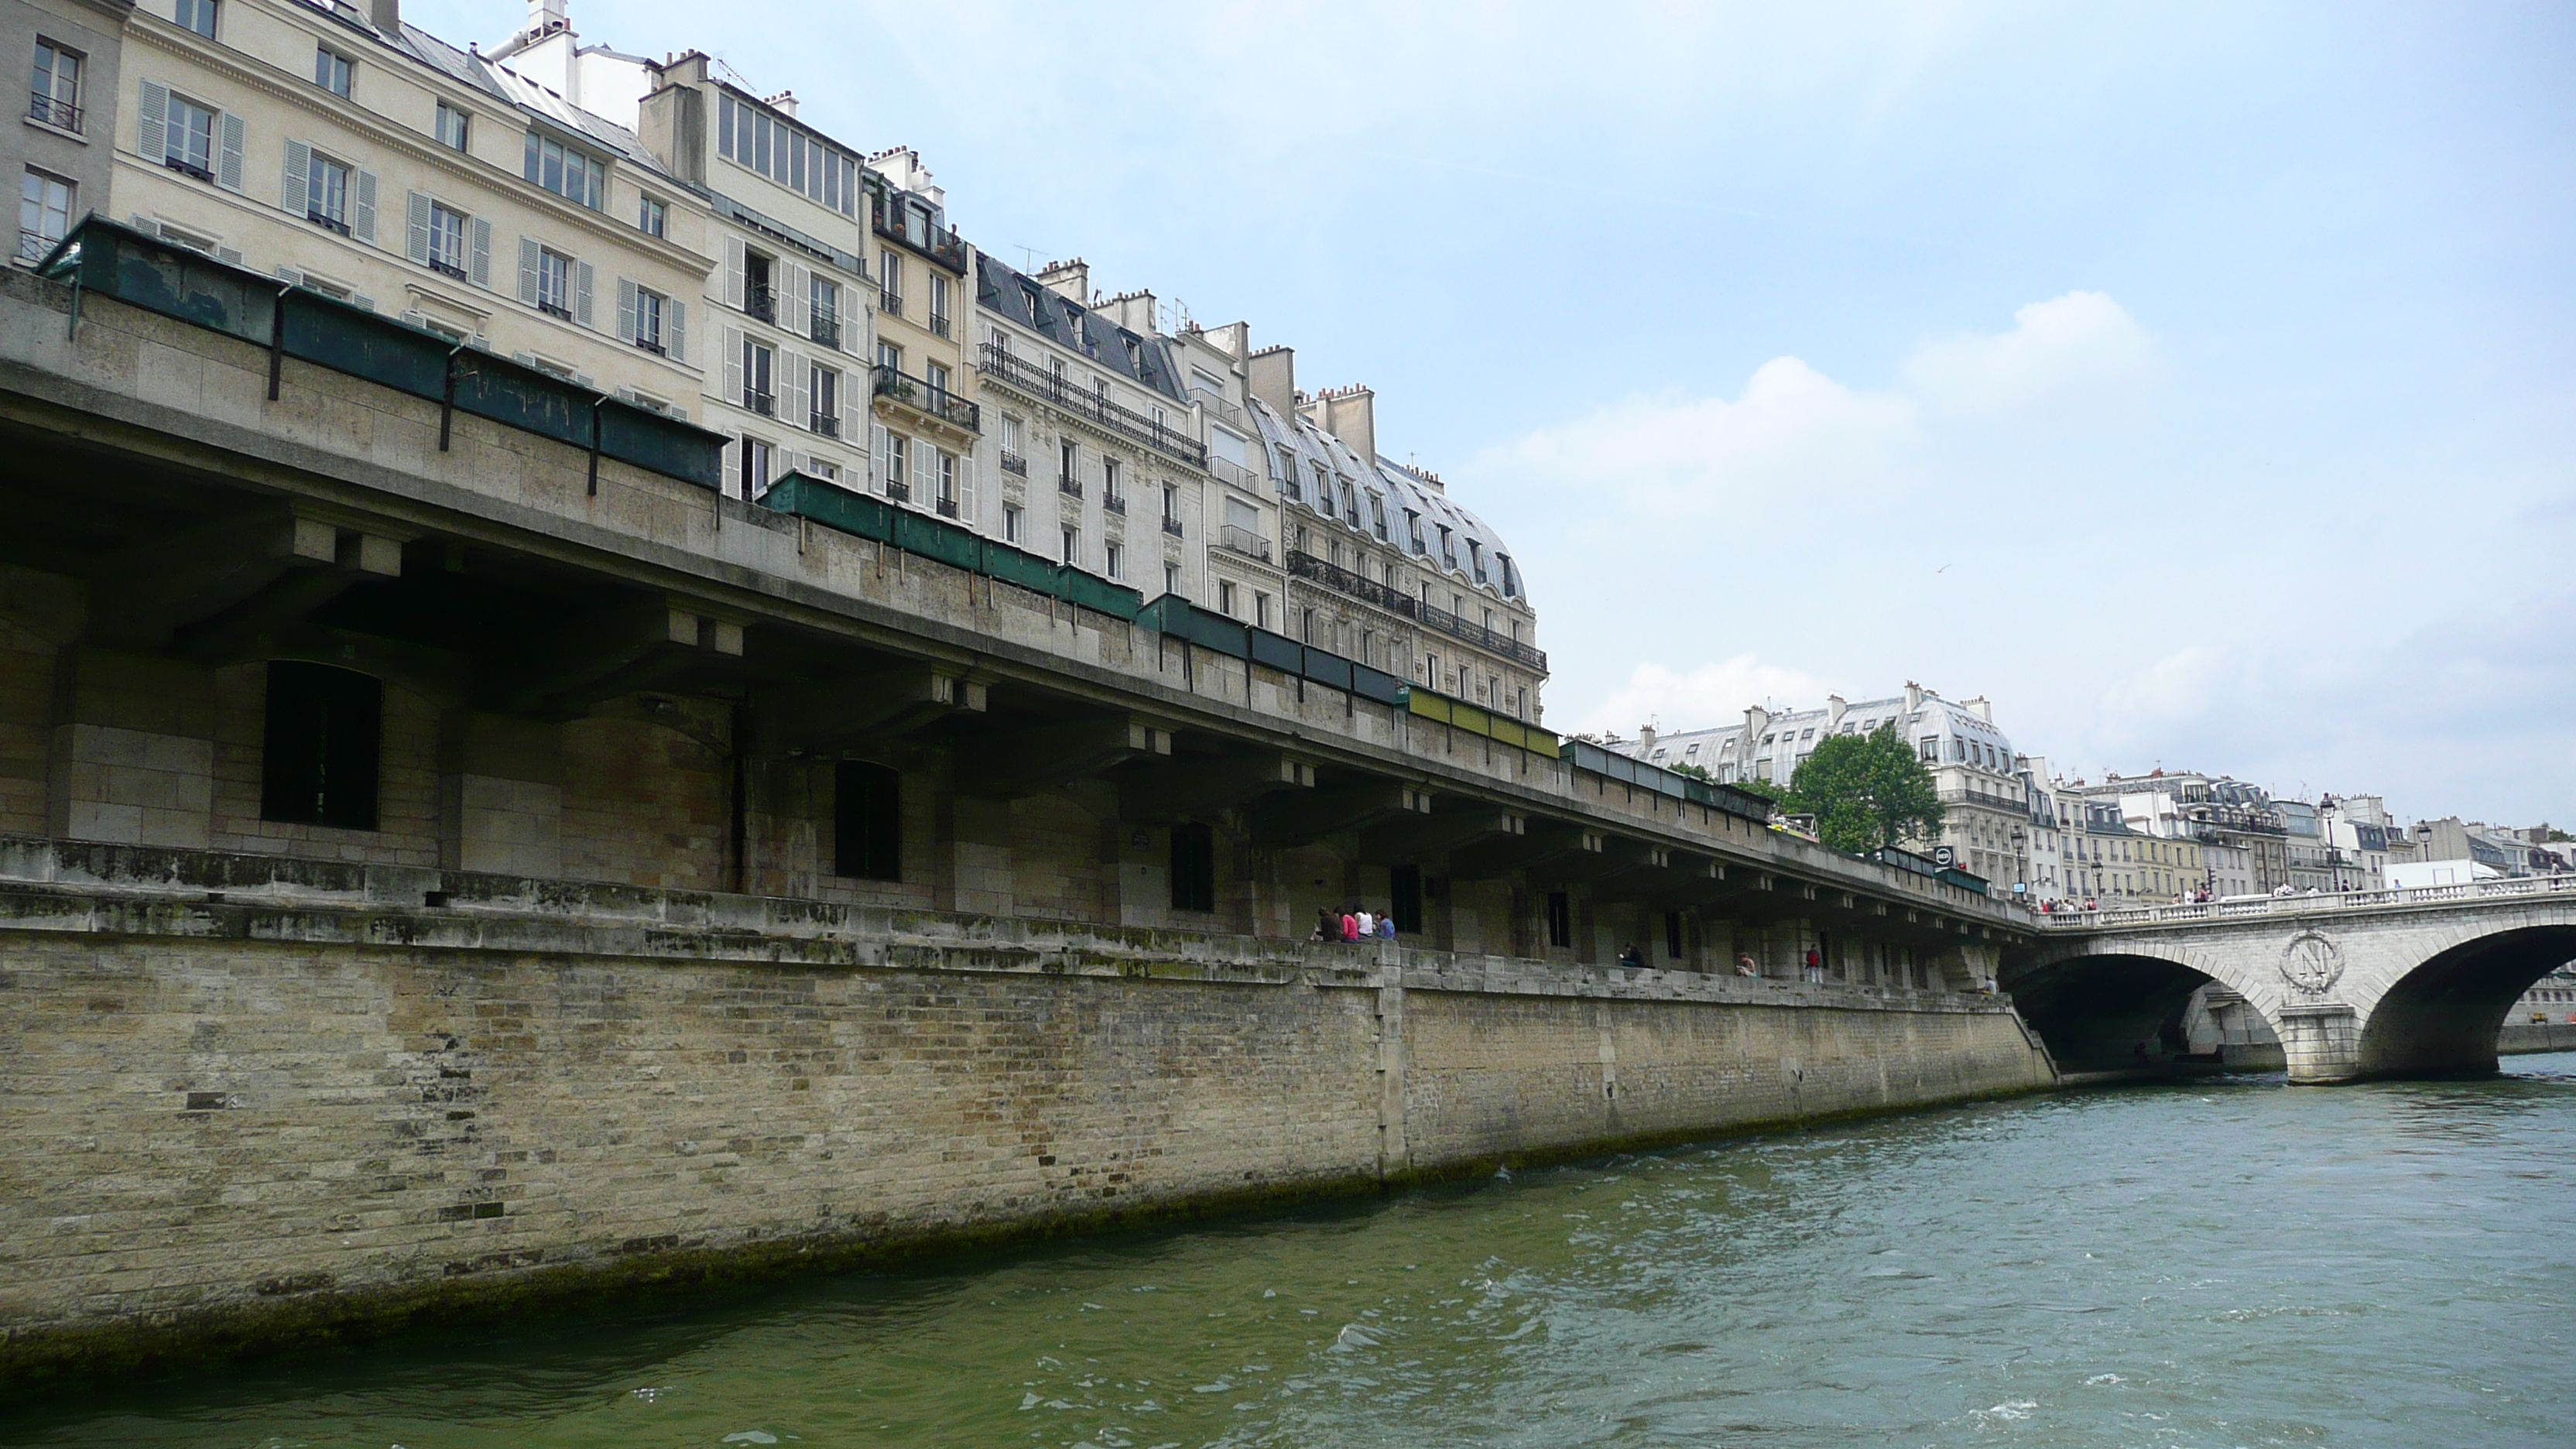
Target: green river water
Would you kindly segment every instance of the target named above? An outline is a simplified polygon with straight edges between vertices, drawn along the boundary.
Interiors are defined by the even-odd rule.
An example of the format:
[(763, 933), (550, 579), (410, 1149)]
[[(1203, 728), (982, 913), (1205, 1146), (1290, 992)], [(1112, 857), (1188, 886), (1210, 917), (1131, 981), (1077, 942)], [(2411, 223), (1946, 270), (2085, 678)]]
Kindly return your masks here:
[(514, 1446), (1499, 1446), (1503, 1445), (2576, 1446), (2576, 1055), (2508, 1058), (2501, 1080), (2295, 1089), (2261, 1076), (2035, 1097), (1591, 1161), (1325, 1209), (1038, 1247), (909, 1271), (856, 1274), (676, 1310), (501, 1325), (38, 1406), (0, 1419), (0, 1444), (98, 1446)]

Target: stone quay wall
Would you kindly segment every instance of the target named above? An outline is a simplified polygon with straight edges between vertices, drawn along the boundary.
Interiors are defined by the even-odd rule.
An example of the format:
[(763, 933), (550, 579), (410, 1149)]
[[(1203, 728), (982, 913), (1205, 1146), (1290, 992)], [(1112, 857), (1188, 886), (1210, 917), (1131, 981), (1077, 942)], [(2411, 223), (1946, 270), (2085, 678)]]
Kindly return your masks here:
[(2498, 1052), (2506, 1055), (2576, 1051), (2576, 1023), (2521, 1023), (2509, 1022), (2499, 1031)]
[(356, 1332), (628, 1285), (789, 1271), (947, 1245), (1394, 1184), (1536, 1158), (2044, 1087), (2055, 1073), (2007, 1001), (1992, 997), (1123, 928), (190, 851), (0, 839), (0, 1386)]

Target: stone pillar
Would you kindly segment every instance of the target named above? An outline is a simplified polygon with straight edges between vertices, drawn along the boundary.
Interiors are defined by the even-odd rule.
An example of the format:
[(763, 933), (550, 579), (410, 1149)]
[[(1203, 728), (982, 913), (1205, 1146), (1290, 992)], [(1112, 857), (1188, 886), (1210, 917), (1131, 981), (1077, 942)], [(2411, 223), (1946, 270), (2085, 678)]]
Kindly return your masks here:
[(2290, 1081), (2299, 1084), (2325, 1084), (2350, 1080), (2358, 1075), (2359, 1037), (2357, 1016), (2353, 1007), (2339, 1001), (2300, 1001), (2281, 1006), (2279, 1026)]
[(563, 874), (562, 823), (565, 778), (560, 725), (458, 709), (442, 721), (440, 748), (440, 862), (442, 869), (553, 879)]
[(47, 832), (64, 839), (189, 848), (209, 847), (213, 823), (215, 705), (211, 672), (190, 664), (91, 648), (64, 648), (57, 657), (54, 719), (48, 764)]
[[(938, 790), (933, 909), (970, 914), (1007, 915), (1014, 913), (1016, 897), (1010, 802), (961, 794), (945, 788)], [(1104, 873), (1115, 875), (1115, 866)]]

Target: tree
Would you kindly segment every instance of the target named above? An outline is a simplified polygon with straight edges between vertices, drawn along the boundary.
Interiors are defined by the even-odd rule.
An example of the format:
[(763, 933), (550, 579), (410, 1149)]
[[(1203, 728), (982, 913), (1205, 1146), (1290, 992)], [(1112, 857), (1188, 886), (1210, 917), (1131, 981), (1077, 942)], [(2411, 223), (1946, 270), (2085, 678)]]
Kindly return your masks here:
[(1860, 854), (1914, 835), (1937, 836), (1945, 816), (1932, 774), (1890, 724), (1866, 735), (1831, 735), (1798, 764), (1783, 803), (1785, 809), (1815, 816), (1819, 838), (1829, 847)]

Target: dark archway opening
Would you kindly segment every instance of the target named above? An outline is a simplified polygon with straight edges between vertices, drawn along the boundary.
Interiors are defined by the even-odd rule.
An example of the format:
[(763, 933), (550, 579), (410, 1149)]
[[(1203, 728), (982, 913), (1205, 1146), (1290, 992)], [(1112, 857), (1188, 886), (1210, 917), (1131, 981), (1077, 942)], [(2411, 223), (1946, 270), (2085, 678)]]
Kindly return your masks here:
[(2358, 1073), (2368, 1076), (2486, 1074), (2498, 1069), (2498, 1035), (2513, 1002), (2549, 971), (2576, 958), (2576, 926), (2547, 926), (2505, 931), (2457, 946), (2431, 957), (2395, 984), (2373, 1010), (2359, 1043)]
[(2107, 954), (2080, 956), (2024, 972), (2007, 972), (2001, 982), (2023, 1017), (2040, 1036), (2062, 1073), (2175, 1066), (2182, 1053), (2181, 1024), (2193, 992), (2212, 979), (2199, 971), (2159, 958)]

